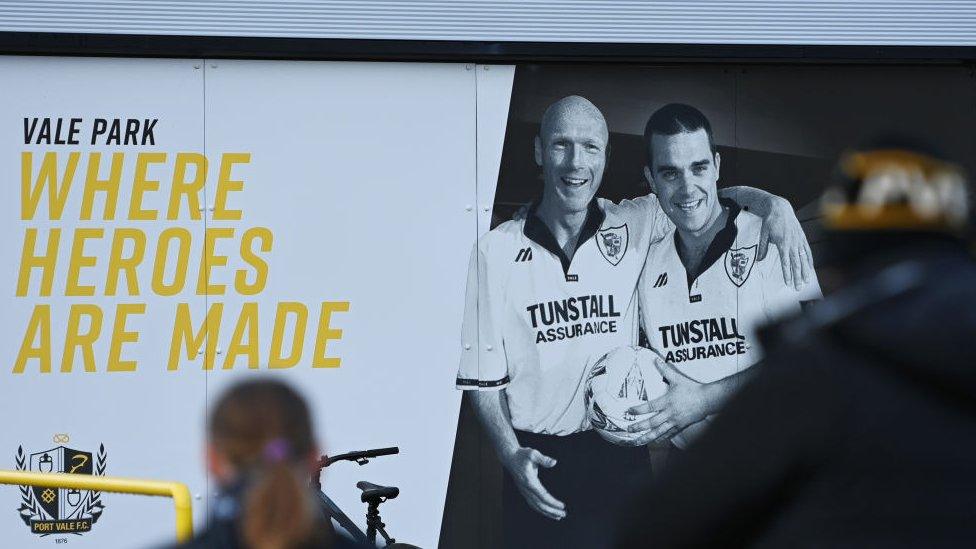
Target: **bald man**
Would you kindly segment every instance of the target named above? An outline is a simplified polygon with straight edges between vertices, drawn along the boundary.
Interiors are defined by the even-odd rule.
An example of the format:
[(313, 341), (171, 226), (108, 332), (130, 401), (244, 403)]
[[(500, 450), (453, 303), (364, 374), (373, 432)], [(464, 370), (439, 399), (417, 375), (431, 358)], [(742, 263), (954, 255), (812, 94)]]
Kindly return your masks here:
[[(585, 98), (570, 95), (547, 108), (534, 143), (535, 160), (543, 172), (543, 193), (523, 218), (503, 223), (478, 240), (470, 259), (462, 337), (462, 355), (456, 387), (473, 391), (473, 403), (506, 471), (503, 497), (506, 547), (599, 547), (608, 543), (613, 505), (648, 469), (649, 457), (645, 449), (612, 446), (590, 430), (582, 397), (585, 376), (596, 359), (615, 347), (636, 344), (638, 338), (637, 283), (650, 243), (673, 230), (653, 194), (617, 204), (596, 197), (606, 164), (609, 131), (601, 111)], [(767, 220), (774, 243), (799, 230), (789, 204), (760, 190), (742, 188), (730, 193)]]

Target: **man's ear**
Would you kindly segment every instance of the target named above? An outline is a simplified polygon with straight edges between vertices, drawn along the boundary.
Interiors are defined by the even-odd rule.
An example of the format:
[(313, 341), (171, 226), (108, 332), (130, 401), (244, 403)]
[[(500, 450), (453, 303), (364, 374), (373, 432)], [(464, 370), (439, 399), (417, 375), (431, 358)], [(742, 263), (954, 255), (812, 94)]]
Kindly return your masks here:
[(716, 175), (716, 180), (718, 180), (720, 175), (720, 170), (721, 158), (720, 153), (716, 151), (714, 154), (714, 160)]
[(650, 186), (651, 192), (656, 195), (656, 190), (651, 170), (646, 164), (643, 168), (643, 174), (647, 182)]
[(541, 167), (542, 165), (542, 143), (540, 137), (536, 136), (534, 140), (534, 156), (536, 164)]

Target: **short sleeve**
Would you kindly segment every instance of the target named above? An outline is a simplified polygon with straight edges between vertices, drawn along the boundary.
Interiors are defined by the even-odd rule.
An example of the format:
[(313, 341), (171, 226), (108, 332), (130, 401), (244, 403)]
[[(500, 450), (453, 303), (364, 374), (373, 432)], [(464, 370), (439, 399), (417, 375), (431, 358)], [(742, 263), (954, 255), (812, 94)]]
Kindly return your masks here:
[(823, 299), (823, 295), (816, 272), (814, 269), (810, 281), (799, 290), (799, 298), (801, 302), (806, 302), (819, 300)]
[(649, 234), (649, 243), (653, 243), (659, 241), (669, 235), (674, 228), (674, 226), (670, 219), (665, 215), (655, 194), (649, 192), (649, 194), (630, 200), (621, 201), (621, 207), (635, 210), (635, 213), (641, 217), (642, 221), (645, 225)]
[(476, 244), (472, 251), (469, 264), (465, 296), (465, 303), (461, 334), (461, 356), (456, 383), (456, 387), (461, 390), (500, 390), (509, 384), (509, 378), (500, 323), (500, 313), (503, 309), (504, 283), (489, 266), (484, 251)]
[(815, 271), (810, 281), (798, 290), (784, 281), (778, 248), (774, 245), (769, 245), (767, 256), (758, 264), (763, 272), (763, 298), (766, 315), (769, 320), (774, 320), (794, 314), (799, 311), (803, 302), (812, 301), (822, 299), (822, 294)]

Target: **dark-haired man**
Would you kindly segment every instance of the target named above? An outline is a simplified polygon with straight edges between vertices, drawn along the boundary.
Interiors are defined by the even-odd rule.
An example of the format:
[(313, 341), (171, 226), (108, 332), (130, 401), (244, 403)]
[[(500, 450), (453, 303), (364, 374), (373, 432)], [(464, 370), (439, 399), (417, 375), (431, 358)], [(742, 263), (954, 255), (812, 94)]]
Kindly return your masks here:
[[(638, 289), (642, 324), (649, 341), (668, 363), (661, 365), (670, 389), (660, 398), (632, 409), (632, 413), (650, 413), (648, 418), (630, 427), (634, 431), (645, 431), (646, 441), (669, 438), (681, 448), (707, 424), (707, 415), (714, 414), (749, 374), (745, 371), (760, 360), (762, 352), (756, 340), (756, 329), (781, 317), (800, 310), (801, 303), (821, 298), (815, 273), (809, 273), (810, 282), (797, 291), (785, 283), (779, 271), (778, 250), (772, 248), (764, 261), (757, 260), (762, 220), (731, 201), (719, 197), (717, 187), (722, 159), (714, 144), (710, 123), (700, 111), (689, 105), (669, 104), (656, 111), (649, 119), (644, 132), (648, 163), (644, 173), (674, 229), (666, 238), (651, 244)], [(806, 245), (798, 253), (811, 254)]]

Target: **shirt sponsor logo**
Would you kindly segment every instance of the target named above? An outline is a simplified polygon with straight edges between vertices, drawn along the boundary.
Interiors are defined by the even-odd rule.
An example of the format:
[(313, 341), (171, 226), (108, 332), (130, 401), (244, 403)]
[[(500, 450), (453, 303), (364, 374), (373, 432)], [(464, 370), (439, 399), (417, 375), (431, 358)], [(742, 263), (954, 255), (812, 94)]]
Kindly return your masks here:
[(615, 308), (612, 295), (586, 295), (559, 300), (555, 300), (531, 305), (526, 308), (532, 326), (537, 329), (536, 344), (574, 338), (592, 334), (613, 333), (617, 332), (617, 322), (615, 318), (621, 315)]
[(732, 316), (700, 319), (658, 327), (666, 361), (676, 363), (743, 354), (747, 352), (745, 337), (738, 332), (736, 319)]
[(625, 224), (618, 227), (613, 227), (601, 230), (596, 234), (597, 244), (599, 249), (606, 260), (614, 266), (618, 265), (625, 255), (628, 248), (629, 238), (629, 227)]

